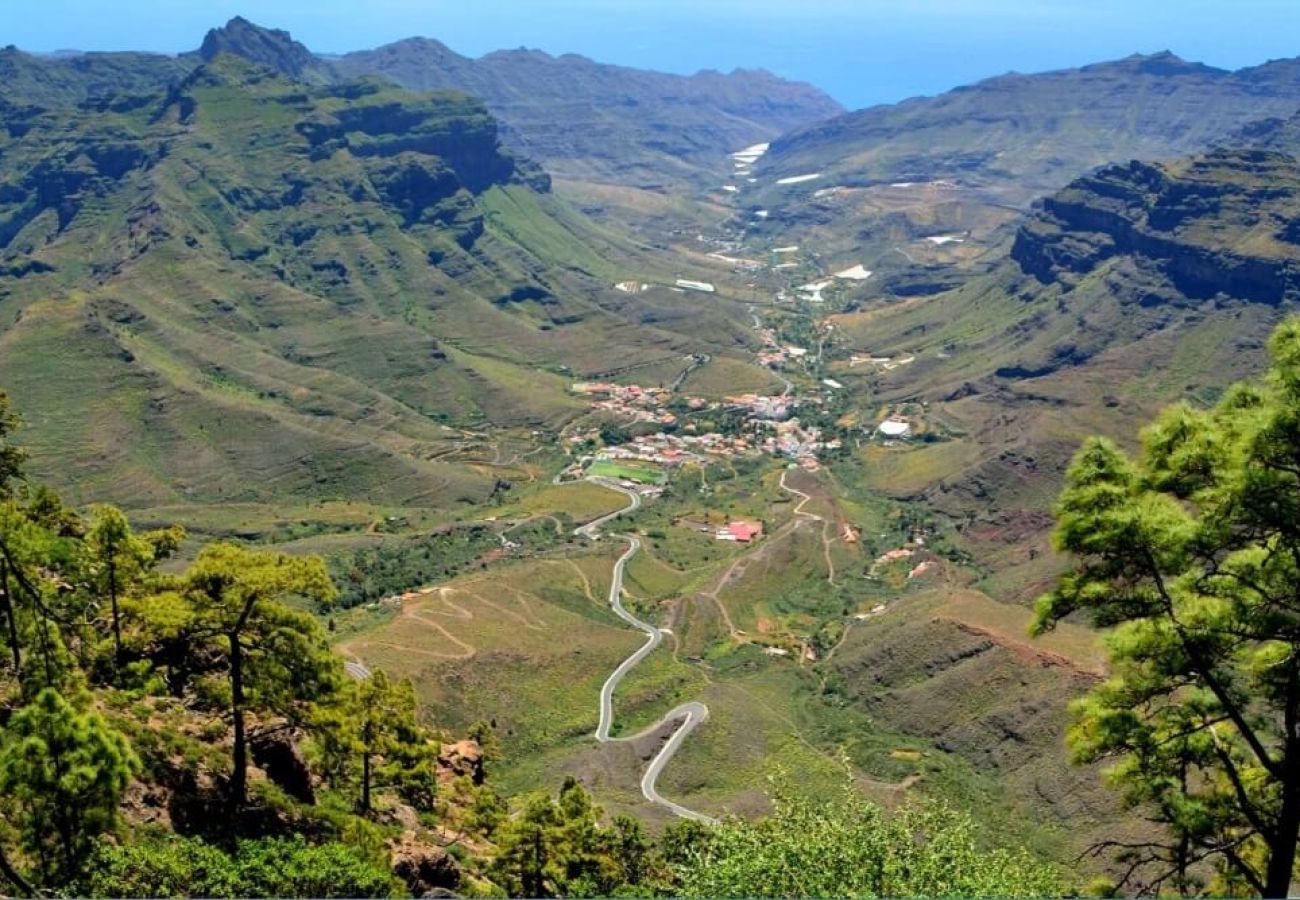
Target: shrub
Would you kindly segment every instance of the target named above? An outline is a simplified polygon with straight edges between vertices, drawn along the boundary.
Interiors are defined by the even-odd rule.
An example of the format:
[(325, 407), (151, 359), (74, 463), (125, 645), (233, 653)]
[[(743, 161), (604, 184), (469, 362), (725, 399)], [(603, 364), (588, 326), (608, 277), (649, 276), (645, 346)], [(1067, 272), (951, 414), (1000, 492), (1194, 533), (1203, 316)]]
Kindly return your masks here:
[(87, 867), (88, 875), (80, 890), (88, 897), (224, 897), (239, 896), (340, 898), (392, 896), (395, 881), (387, 868), (355, 848), (338, 842), (312, 845), (299, 838), (240, 841), (233, 854), (197, 838), (151, 838), (121, 846), (104, 843), (97, 846)]

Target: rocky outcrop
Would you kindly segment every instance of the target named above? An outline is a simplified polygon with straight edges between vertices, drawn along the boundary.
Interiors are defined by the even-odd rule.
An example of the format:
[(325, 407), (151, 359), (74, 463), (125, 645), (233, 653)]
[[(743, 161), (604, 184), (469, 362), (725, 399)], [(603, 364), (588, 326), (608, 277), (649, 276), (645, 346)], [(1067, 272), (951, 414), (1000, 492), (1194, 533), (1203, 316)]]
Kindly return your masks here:
[(310, 769), (291, 732), (278, 730), (254, 739), (251, 743), (251, 753), (254, 763), (264, 771), (268, 779), (297, 800), (309, 804), (315, 804), (314, 786)]
[(475, 785), (483, 784), (485, 777), (483, 748), (475, 741), (469, 739), (441, 746), (438, 759), (438, 775), (440, 781), (449, 781), (466, 776)]
[(1107, 168), (1076, 181), (1061, 192), (1044, 200), (1037, 214), (1018, 231), (1011, 254), (1022, 270), (1044, 283), (1060, 282), (1070, 286), (1114, 256), (1129, 256), (1156, 265), (1180, 295), (1197, 301), (1219, 295), (1274, 305), (1300, 296), (1300, 261), (1289, 244), (1300, 209), (1300, 162), (1290, 155), (1265, 149), (1222, 149), (1184, 163), (1165, 165), (1136, 162)]
[(496, 185), (521, 180), (535, 187), (549, 188), (549, 180), (540, 179), (534, 167), (520, 167), (518, 160), (501, 146), (496, 122), (478, 101), (462, 95), (445, 94), (417, 99), (407, 95), (398, 100), (378, 93), (373, 84), (362, 83), (354, 93), (348, 84), (329, 89), (331, 96), (346, 95), (347, 105), (314, 111), (297, 125), (297, 129), (309, 142), (314, 157), (324, 160), (343, 149), (358, 157), (375, 159), (377, 172), (422, 170), (425, 187), (436, 187), (442, 198), (462, 186), (476, 194)]
[(461, 883), (462, 877), (459, 864), (447, 851), (442, 848), (419, 842), (413, 833), (408, 833), (391, 849), (391, 861), (393, 873), (404, 882), (414, 897), (443, 896), (452, 896)]
[(10, 124), (11, 131), (20, 130), (24, 136), (33, 131), (43, 135), (48, 133), (52, 152), (29, 165), (20, 177), (0, 186), (0, 249), (7, 247), (25, 228), (43, 214), (52, 211), (55, 215), (56, 231), (62, 231), (87, 203), (114, 190), (117, 184), (137, 171), (149, 168), (166, 152), (162, 141), (129, 140), (113, 138), (64, 143), (59, 138), (53, 121), (43, 117), (40, 110), (20, 111), (10, 107), (16, 117)]
[(293, 39), (287, 31), (259, 27), (237, 15), (223, 27), (210, 30), (203, 41), (197, 55), (204, 62), (210, 62), (223, 53), (229, 53), (275, 70), (280, 73), (298, 78), (324, 68), (308, 48)]
[(454, 171), (441, 158), (411, 153), (404, 153), (369, 167), (370, 180), (385, 203), (399, 210), (407, 226), (423, 221), (437, 219), (436, 211), (441, 203), (455, 196), (461, 189), (461, 184)]

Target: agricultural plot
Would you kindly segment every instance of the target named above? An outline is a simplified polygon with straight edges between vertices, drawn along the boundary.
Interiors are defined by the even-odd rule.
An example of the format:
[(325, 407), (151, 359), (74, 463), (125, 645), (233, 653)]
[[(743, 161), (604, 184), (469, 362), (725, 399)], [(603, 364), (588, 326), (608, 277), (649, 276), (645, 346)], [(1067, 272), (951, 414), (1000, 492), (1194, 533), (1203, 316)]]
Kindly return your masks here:
[(388, 621), (353, 636), (339, 647), (340, 651), (397, 677), (411, 677), (430, 720), (455, 731), (479, 720), (495, 722), (503, 744), (503, 766), (509, 766), (539, 750), (589, 734), (596, 724), (596, 695), (606, 674), (641, 643), (639, 636), (616, 619), (603, 604), (612, 562), (611, 553), (572, 559), (529, 560), (459, 578), (403, 604), (399, 612)]

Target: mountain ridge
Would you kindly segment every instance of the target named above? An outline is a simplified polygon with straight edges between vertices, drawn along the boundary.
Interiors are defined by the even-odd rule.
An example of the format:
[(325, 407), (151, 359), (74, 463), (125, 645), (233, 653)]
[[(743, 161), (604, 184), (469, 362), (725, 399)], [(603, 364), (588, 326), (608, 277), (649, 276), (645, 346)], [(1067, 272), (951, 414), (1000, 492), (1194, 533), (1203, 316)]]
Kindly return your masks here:
[(325, 57), (316, 55), (286, 31), (264, 28), (238, 15), (222, 26), (208, 30), (199, 49), (175, 55), (101, 53), (41, 58), (12, 48), (0, 52), (0, 95), (12, 101), (51, 106), (74, 104), (112, 93), (145, 93), (165, 86), (222, 52), (232, 53), (307, 83), (322, 84), (368, 75), (380, 76), (410, 90), (456, 89), (482, 97), (504, 126), (507, 141), (560, 175), (655, 187), (697, 179), (725, 171), (725, 153), (775, 136), (791, 127), (842, 111), (841, 106), (813, 86), (783, 80), (763, 70), (738, 69), (728, 75), (707, 70), (688, 77), (600, 63), (574, 53), (556, 56), (532, 50), (498, 50), (471, 60), (432, 38), (410, 38), (375, 49)]
[[(1127, 158), (1154, 158), (1192, 152), (1254, 120), (1300, 109), (1300, 59), (1279, 60), (1231, 71), (1189, 62), (1167, 51), (1032, 74), (1006, 73), (930, 97), (911, 98), (898, 104), (872, 106), (797, 130), (775, 140), (761, 167), (763, 174), (782, 175), (819, 169), (850, 184), (955, 177), (990, 180), (1016, 176), (1034, 188), (1059, 186), (1093, 166)], [(1054, 140), (1052, 154), (1042, 155), (1033, 142)]]

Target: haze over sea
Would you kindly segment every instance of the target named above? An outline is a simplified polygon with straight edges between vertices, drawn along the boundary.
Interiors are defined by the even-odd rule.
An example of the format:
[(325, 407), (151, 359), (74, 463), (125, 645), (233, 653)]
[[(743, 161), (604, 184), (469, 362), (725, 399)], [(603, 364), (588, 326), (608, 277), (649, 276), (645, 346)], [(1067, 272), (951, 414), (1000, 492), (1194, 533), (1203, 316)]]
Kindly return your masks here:
[(723, 0), (369, 0), (114, 0), (55, 0), (7, 7), (1, 41), (34, 51), (140, 49), (170, 52), (193, 49), (206, 29), (239, 14), (265, 26), (287, 29), (318, 53), (363, 49), (414, 35), (438, 38), (458, 52), (475, 56), (497, 49), (527, 46), (553, 53), (576, 52), (604, 62), (687, 73), (704, 68), (765, 67), (783, 76), (814, 82), (851, 108), (933, 93), (1009, 70), (1037, 71), (1168, 49), (1186, 58), (1230, 69), (1300, 53), (1300, 5), (1292, 0), (1237, 0), (1229, 17), (1222, 3), (1207, 0)]

